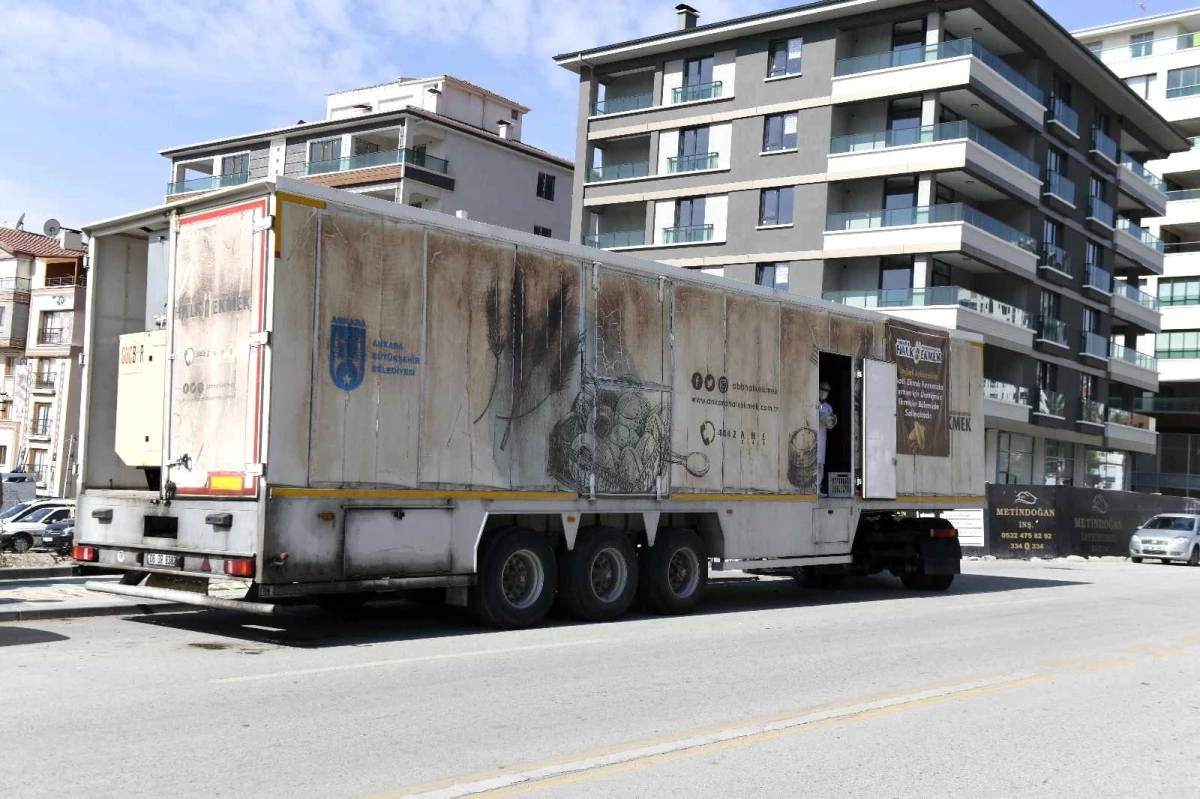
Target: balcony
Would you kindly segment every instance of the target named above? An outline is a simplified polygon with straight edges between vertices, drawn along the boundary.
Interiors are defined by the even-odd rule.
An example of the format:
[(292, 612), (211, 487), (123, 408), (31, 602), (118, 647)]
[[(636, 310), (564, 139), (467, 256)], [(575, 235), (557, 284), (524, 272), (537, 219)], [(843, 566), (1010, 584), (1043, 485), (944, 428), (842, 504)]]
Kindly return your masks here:
[(1043, 316), (1039, 319), (1038, 323), (1036, 340), (1041, 343), (1046, 343), (1060, 347), (1068, 350), (1067, 328), (1066, 323), (1055, 318)]
[[(1084, 288), (1103, 294), (1107, 297), (1112, 294), (1112, 289), (1113, 279), (1111, 274), (1099, 266), (1094, 264), (1087, 264), (1085, 267)], [(1106, 353), (1100, 357), (1106, 357)]]
[(43, 285), (35, 288), (56, 288), (78, 286), (86, 286), (86, 272), (75, 275), (63, 275), (51, 277), (46, 277), (43, 281)]
[(668, 227), (662, 228), (662, 244), (706, 243), (713, 240), (714, 226), (710, 224), (699, 225)]
[(1161, 55), (1190, 49), (1200, 46), (1200, 34), (1192, 33), (1185, 33), (1177, 35), (1146, 41), (1140, 41), (1126, 45), (1120, 45), (1093, 51), (1093, 55), (1103, 63), (1111, 64), (1154, 55)]
[(910, 289), (825, 292), (822, 299), (853, 307), (877, 310), (892, 316), (948, 329), (961, 329), (983, 334), (987, 342), (1010, 347), (1012, 342), (1027, 348), (1032, 344), (1033, 329), (1030, 315), (1024, 310), (957, 286), (940, 286)]
[(1121, 216), (1116, 223), (1116, 235), (1114, 239), (1118, 261), (1123, 265), (1141, 267), (1159, 275), (1163, 273), (1165, 265), (1165, 249), (1162, 241), (1148, 231), (1127, 218)]
[(1082, 398), (1080, 404), (1079, 424), (1103, 428), (1105, 424), (1105, 407), (1104, 403), (1092, 399)]
[(967, 170), (979, 172), (993, 180), (997, 179), (1014, 193), (1036, 203), (1041, 189), (1040, 168), (1036, 162), (969, 121), (961, 120), (923, 127), (838, 136), (832, 139), (827, 171), (828, 179), (834, 180), (952, 170)]
[(58, 379), (56, 374), (52, 373), (36, 374), (32, 381), (32, 391), (40, 393), (52, 393), (56, 390)]
[(1105, 426), (1106, 445), (1116, 449), (1123, 449), (1146, 454), (1156, 454), (1158, 444), (1155, 419), (1142, 414), (1116, 408), (1108, 408), (1108, 420)]
[(1033, 412), (1036, 415), (1061, 419), (1066, 419), (1066, 398), (1062, 393), (1048, 389), (1037, 389), (1037, 404)]
[(896, 95), (977, 86), (1006, 103), (1010, 108), (1026, 118), (1031, 125), (1041, 126), (1045, 113), (1044, 92), (1010, 65), (973, 39), (965, 38), (939, 43), (841, 59), (835, 65), (831, 94), (834, 103), (853, 102)]
[(1161, 328), (1162, 319), (1159, 299), (1141, 290), (1136, 286), (1124, 280), (1114, 280), (1111, 303), (1114, 315), (1126, 321), (1131, 322), (1152, 333), (1157, 333)]
[(601, 116), (640, 110), (651, 108), (654, 104), (654, 97), (652, 93), (642, 93), (628, 96), (609, 98), (593, 103), (591, 111), (593, 116)]
[(1069, 281), (1074, 279), (1072, 254), (1063, 248), (1048, 242), (1042, 242), (1041, 253), (1038, 264), (1039, 268), (1052, 271)]
[(649, 161), (607, 165), (589, 168), (588, 173), (588, 183), (629, 179), (645, 177), (649, 176)]
[(1081, 354), (1102, 361), (1106, 361), (1108, 356), (1109, 346), (1108, 340), (1098, 333), (1084, 330), (1081, 334)]
[(306, 176), (322, 175), (368, 168), (404, 164), (448, 175), (448, 161), (428, 154), (421, 150), (403, 148), (392, 150), (384, 150), (335, 159), (309, 162), (306, 166)]
[(1070, 138), (1078, 140), (1079, 121), (1077, 112), (1060, 98), (1052, 97), (1047, 113), (1046, 122), (1048, 129), (1060, 133), (1065, 133)]
[(1200, 414), (1200, 397), (1170, 397), (1157, 396), (1153, 397), (1134, 397), (1134, 411), (1146, 414)]
[(1056, 172), (1047, 171), (1044, 194), (1049, 198), (1055, 199), (1073, 209), (1075, 208), (1076, 192), (1076, 186), (1064, 176)]
[(720, 98), (722, 94), (723, 81), (712, 81), (712, 82), (688, 85), (672, 89), (672, 104), (687, 103)]
[(244, 184), (249, 180), (249, 172), (220, 175), (210, 175), (177, 182), (168, 183), (167, 196), (189, 193), (214, 190)]
[(36, 341), (38, 345), (58, 346), (70, 343), (66, 327), (43, 327), (38, 329)]
[(667, 158), (668, 173), (674, 174), (717, 169), (719, 164), (719, 153), (711, 152), (711, 153), (684, 155)]
[(1120, 382), (1150, 391), (1158, 391), (1158, 363), (1156, 358), (1114, 341), (1110, 343), (1108, 369), (1110, 377)]
[(960, 253), (1027, 276), (1035, 275), (1037, 262), (1036, 243), (1032, 237), (962, 202), (909, 208), (836, 213), (828, 216), (824, 238), (824, 250), (827, 258), (922, 253)]
[(1028, 388), (985, 378), (983, 390), (985, 416), (1017, 422), (1028, 422), (1030, 410), (1030, 397)]
[(1088, 208), (1086, 221), (1094, 223), (1105, 228), (1111, 232), (1114, 228), (1115, 216), (1114, 209), (1108, 204), (1100, 198), (1092, 196), (1088, 198)]
[(52, 427), (51, 420), (47, 417), (36, 417), (31, 424), (29, 432), (30, 436), (45, 438), (50, 436)]
[(641, 246), (646, 243), (644, 230), (630, 230), (628, 231), (616, 231), (587, 235), (583, 243), (587, 246), (602, 249), (613, 249), (627, 247)]
[[(1135, 208), (1139, 204), (1158, 217), (1166, 214), (1167, 190), (1165, 181), (1149, 172), (1145, 167), (1127, 154), (1121, 153), (1121, 168), (1117, 172), (1118, 189), (1122, 192), (1118, 197), (1118, 206), (1120, 210), (1128, 210), (1131, 205)], [(1124, 202), (1127, 196), (1133, 203)]]
[[(31, 281), (29, 278), (15, 277), (5, 277), (0, 279), (0, 294), (28, 295), (31, 289)], [(24, 302), (28, 302), (28, 296), (23, 299), (14, 296), (13, 300)]]
[(1093, 127), (1091, 134), (1091, 144), (1089, 153), (1098, 157), (1115, 168), (1119, 165), (1118, 156), (1118, 147), (1115, 141), (1099, 128)]

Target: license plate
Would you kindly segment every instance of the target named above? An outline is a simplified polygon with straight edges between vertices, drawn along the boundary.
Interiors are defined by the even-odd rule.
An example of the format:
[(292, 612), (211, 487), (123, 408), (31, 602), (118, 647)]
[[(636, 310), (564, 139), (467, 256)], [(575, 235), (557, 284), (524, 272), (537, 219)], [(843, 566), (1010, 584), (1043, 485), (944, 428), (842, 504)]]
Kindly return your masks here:
[(43, 543), (48, 543), (46, 544), (52, 543), (54, 542), (54, 538), (49, 536), (46, 536), (42, 538)]
[(178, 555), (162, 553), (145, 553), (143, 560), (143, 565), (148, 566), (171, 568), (179, 568), (180, 564), (180, 560)]
[(1155, 549), (1147, 549), (1143, 551), (1147, 554), (1160, 555), (1166, 554), (1165, 550)]

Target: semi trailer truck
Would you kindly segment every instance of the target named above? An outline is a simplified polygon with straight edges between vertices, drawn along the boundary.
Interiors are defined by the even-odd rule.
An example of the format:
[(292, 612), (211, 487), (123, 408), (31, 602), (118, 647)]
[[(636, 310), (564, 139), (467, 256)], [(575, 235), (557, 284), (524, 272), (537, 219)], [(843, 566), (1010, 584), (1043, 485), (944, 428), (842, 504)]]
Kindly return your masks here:
[[(936, 511), (983, 507), (982, 343), (973, 334), (930, 328), (835, 304), (279, 177), (212, 192), (91, 225), (75, 558), (125, 572), (122, 582), (93, 589), (271, 615), (289, 603), (347, 604), (382, 594), (417, 591), (471, 608), (485, 623), (508, 628), (536, 625), (556, 602), (575, 619), (616, 619), (634, 604), (663, 614), (689, 612), (702, 598), (712, 570), (783, 571), (826, 585), (849, 573), (891, 572), (912, 589), (946, 589), (960, 569), (957, 533)], [(237, 601), (208, 594), (211, 580), (245, 580), (247, 595)]]

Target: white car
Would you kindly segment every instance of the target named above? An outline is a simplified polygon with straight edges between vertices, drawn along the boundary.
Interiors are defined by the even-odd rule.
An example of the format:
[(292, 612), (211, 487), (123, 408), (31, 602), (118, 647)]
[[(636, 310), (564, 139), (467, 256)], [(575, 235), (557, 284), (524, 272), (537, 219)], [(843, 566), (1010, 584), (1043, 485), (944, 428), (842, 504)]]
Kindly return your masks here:
[(68, 520), (74, 515), (74, 506), (50, 505), (25, 514), (21, 514), (19, 520), (5, 522), (0, 532), (0, 549), (10, 548), (19, 553), (28, 551), (41, 536), (49, 524)]
[(1172, 561), (1186, 561), (1189, 566), (1200, 566), (1200, 515), (1190, 514), (1160, 514), (1151, 518), (1135, 532), (1130, 541), (1129, 550), (1131, 560), (1135, 563), (1140, 563), (1146, 558), (1156, 558), (1165, 563)]

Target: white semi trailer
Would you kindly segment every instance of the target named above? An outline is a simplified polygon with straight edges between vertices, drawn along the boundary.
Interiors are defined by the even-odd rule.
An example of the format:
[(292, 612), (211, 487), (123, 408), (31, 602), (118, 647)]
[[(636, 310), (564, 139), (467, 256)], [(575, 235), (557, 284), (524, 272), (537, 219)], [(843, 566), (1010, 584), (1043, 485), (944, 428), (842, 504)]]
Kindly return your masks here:
[[(433, 589), (499, 627), (536, 625), (556, 600), (577, 619), (604, 620), (622, 615), (637, 597), (655, 613), (687, 612), (702, 598), (711, 569), (793, 571), (822, 584), (847, 572), (892, 571), (910, 588), (945, 589), (960, 567), (955, 529), (928, 511), (983, 507), (982, 345), (971, 335), (892, 322), (880, 315), (282, 178), (202, 195), (92, 225), (76, 559), (127, 571), (123, 584), (95, 589), (271, 614), (288, 601), (355, 602), (378, 593)], [(248, 579), (247, 598), (233, 602), (206, 594), (210, 579)], [(817, 397), (820, 382), (829, 382), (828, 408)]]

